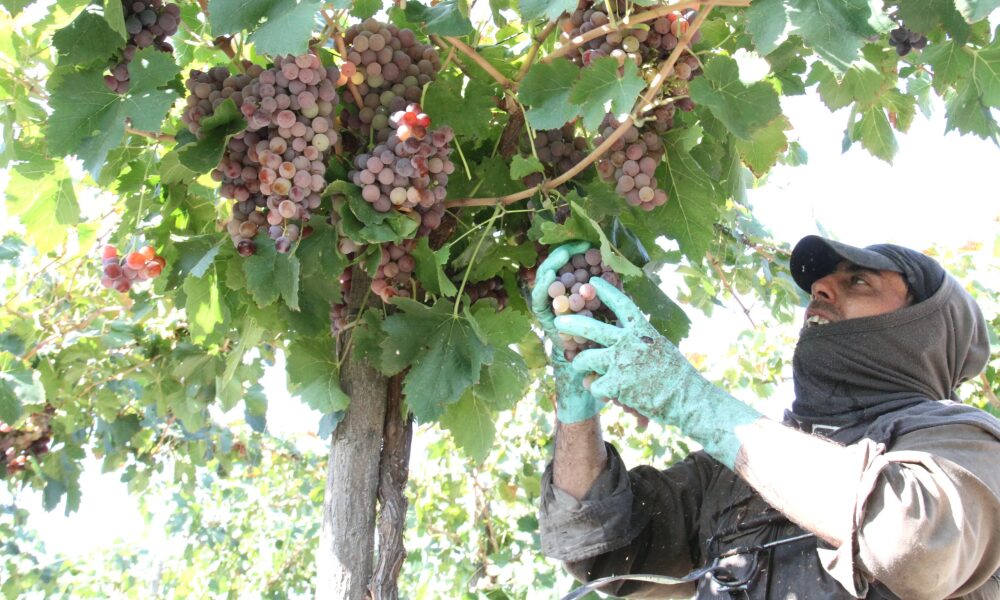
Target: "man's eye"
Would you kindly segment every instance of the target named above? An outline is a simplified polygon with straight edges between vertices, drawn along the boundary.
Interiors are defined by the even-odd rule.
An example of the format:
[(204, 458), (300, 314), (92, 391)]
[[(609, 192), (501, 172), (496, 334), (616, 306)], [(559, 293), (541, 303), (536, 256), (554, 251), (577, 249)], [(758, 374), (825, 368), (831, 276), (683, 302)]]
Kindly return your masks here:
[(867, 281), (862, 277), (856, 275), (851, 278), (851, 283), (855, 285), (867, 285)]

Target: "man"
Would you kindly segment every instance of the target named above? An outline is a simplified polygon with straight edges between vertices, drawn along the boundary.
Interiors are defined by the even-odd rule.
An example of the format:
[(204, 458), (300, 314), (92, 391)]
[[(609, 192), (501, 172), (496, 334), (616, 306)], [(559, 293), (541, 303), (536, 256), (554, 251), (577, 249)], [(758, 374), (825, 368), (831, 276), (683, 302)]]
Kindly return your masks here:
[[(939, 600), (945, 598), (1000, 599), (1000, 422), (983, 411), (951, 401), (957, 385), (981, 372), (989, 353), (985, 321), (974, 301), (934, 260), (918, 252), (889, 244), (857, 248), (810, 235), (797, 244), (790, 259), (793, 278), (812, 297), (792, 363), (796, 397), (782, 424), (772, 420), (705, 381), (623, 293), (602, 281), (593, 282), (601, 299), (620, 317), (618, 328), (580, 316), (552, 316), (545, 293), (558, 268), (587, 244), (571, 244), (557, 249), (539, 270), (532, 306), (554, 345), (558, 425), (554, 459), (544, 478), (540, 521), (544, 554), (565, 561), (572, 574), (583, 581), (630, 574), (660, 575), (659, 580), (611, 579), (600, 591), (620, 596), (649, 597)], [(628, 471), (612, 445), (603, 444), (598, 416), (603, 396), (662, 424), (676, 426), (705, 449), (664, 471), (644, 465)], [(559, 348), (559, 333), (590, 338), (604, 348), (584, 351), (568, 364)], [(581, 378), (590, 371), (600, 375), (585, 392)]]

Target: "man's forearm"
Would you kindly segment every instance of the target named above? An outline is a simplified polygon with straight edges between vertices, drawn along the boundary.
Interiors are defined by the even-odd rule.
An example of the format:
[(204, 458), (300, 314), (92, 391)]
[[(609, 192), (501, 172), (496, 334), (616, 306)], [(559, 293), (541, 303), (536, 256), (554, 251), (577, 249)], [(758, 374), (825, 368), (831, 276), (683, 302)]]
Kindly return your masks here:
[(737, 427), (735, 433), (741, 444), (736, 460), (735, 472), (756, 490), (770, 504), (803, 528), (836, 547), (840, 546), (851, 532), (850, 524), (854, 513), (856, 490), (863, 460), (859, 453), (821, 438), (809, 435), (765, 418), (761, 418), (749, 424)]
[(568, 424), (557, 422), (553, 468), (553, 482), (557, 487), (578, 499), (583, 499), (607, 464), (607, 453), (602, 437), (599, 416), (584, 421)]

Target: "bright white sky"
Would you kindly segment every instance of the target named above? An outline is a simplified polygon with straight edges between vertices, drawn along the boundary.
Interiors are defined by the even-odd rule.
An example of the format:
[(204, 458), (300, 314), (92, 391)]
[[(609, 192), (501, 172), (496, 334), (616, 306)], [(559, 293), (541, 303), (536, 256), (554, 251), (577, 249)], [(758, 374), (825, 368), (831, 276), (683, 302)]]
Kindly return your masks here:
[[(792, 243), (806, 234), (819, 233), (815, 223), (819, 220), (831, 235), (849, 243), (863, 245), (888, 241), (921, 249), (932, 244), (960, 247), (969, 239), (992, 243), (998, 232), (997, 171), (1000, 167), (1000, 148), (970, 136), (943, 135), (944, 125), (940, 110), (930, 121), (918, 115), (909, 134), (899, 134), (900, 151), (892, 167), (870, 156), (858, 145), (845, 154), (839, 152), (847, 115), (845, 110), (831, 115), (813, 94), (805, 97), (783, 99), (783, 106), (793, 125), (793, 134), (810, 154), (807, 166), (774, 168), (765, 186), (749, 193), (756, 215), (779, 239)], [(163, 539), (141, 541), (147, 528), (116, 474), (100, 475), (98, 466), (91, 465), (82, 478), (83, 498), (80, 512), (67, 520), (60, 512), (45, 514), (38, 501), (29, 503), (34, 523), (50, 550), (79, 554), (112, 545), (117, 538), (144, 544), (162, 543)], [(695, 321), (691, 337), (684, 343), (684, 350), (711, 353), (727, 347), (747, 323), (738, 312), (717, 311), (711, 322), (688, 310)], [(274, 433), (290, 435), (315, 430), (319, 417), (290, 398), (274, 393), (267, 420)], [(281, 370), (276, 370), (276, 387), (281, 388)]]

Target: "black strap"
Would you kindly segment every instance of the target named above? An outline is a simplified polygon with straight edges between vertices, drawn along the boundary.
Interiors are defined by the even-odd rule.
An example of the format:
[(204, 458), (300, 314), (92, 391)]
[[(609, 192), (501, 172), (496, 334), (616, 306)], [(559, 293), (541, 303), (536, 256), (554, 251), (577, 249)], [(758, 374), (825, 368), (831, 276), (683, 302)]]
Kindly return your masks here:
[(754, 546), (731, 549), (721, 554), (713, 560), (711, 565), (694, 570), (681, 577), (674, 577), (662, 575), (640, 574), (615, 575), (601, 578), (591, 581), (563, 596), (560, 600), (576, 600), (604, 585), (621, 581), (640, 581), (665, 585), (674, 585), (695, 581), (707, 574), (713, 575), (721, 568), (717, 562), (721, 559), (738, 554), (749, 553), (758, 553), (783, 544), (795, 542), (814, 537), (812, 533), (803, 534)]

